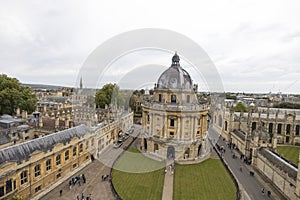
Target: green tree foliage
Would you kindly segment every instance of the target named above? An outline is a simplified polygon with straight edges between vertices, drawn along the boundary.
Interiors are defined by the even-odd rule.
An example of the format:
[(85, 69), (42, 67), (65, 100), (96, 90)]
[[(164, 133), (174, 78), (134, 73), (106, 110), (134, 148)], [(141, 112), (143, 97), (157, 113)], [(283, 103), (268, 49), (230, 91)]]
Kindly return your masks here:
[(230, 93), (226, 93), (226, 99), (230, 99), (237, 100), (237, 97), (236, 96), (232, 96)]
[(105, 105), (115, 104), (119, 106), (125, 105), (124, 104), (124, 99), (122, 93), (121, 93), (118, 85), (116, 84), (109, 83), (109, 84), (104, 85), (102, 88), (97, 91), (95, 99), (96, 103), (96, 106), (100, 108), (105, 108)]
[(246, 106), (241, 102), (240, 102), (234, 107), (234, 111), (239, 112), (247, 112), (248, 110)]
[(287, 102), (282, 102), (284, 103), (277, 104), (272, 107), (277, 108), (281, 108), (296, 109), (300, 109), (300, 104)]
[(1, 73), (0, 78), (0, 114), (8, 114), (12, 115), (16, 113), (16, 109), (19, 108), (28, 112), (28, 113), (32, 113), (35, 109), (37, 101), (37, 99), (35, 95), (30, 88), (26, 86), (22, 86), (19, 81), (15, 78), (8, 77), (7, 75)]

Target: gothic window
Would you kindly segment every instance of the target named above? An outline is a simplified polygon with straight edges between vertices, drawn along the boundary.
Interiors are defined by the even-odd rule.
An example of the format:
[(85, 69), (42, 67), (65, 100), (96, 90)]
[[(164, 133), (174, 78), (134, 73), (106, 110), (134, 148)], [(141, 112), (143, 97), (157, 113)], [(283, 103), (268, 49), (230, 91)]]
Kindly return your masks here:
[(299, 136), (299, 133), (300, 129), (299, 125), (296, 125), (295, 134), (295, 135)]
[(159, 94), (159, 98), (158, 101), (161, 102), (162, 102), (162, 94)]
[(225, 131), (227, 131), (227, 130), (228, 126), (227, 128), (228, 124), (226, 120), (225, 122)]
[(291, 126), (292, 125), (288, 124), (286, 126), (286, 135), (290, 135), (290, 132)]
[(256, 122), (252, 122), (252, 131), (256, 130)]
[(21, 184), (22, 185), (28, 182), (28, 174), (26, 170), (22, 172), (21, 172), (20, 176)]
[(273, 123), (270, 123), (269, 126), (269, 133), (273, 133)]
[(277, 134), (281, 134), (282, 130), (282, 124), (278, 124), (277, 127)]
[(35, 166), (34, 169), (34, 176), (36, 177), (40, 176), (41, 172), (40, 164), (39, 164)]

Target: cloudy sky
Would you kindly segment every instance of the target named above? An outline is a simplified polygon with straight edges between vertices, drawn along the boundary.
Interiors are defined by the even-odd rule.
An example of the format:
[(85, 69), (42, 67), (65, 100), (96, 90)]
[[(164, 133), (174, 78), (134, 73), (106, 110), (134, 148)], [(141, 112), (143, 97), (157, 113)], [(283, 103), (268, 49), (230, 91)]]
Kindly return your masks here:
[[(182, 1), (169, 0), (135, 1), (128, 0), (124, 1), (54, 1), (40, 0), (17, 1), (12, 0), (8, 1), (0, 1), (0, 72), (19, 79), (22, 83), (38, 83), (71, 86), (75, 87), (79, 72), (87, 58), (99, 45), (118, 34), (135, 29), (146, 28), (156, 28), (172, 30), (182, 34), (193, 40), (203, 48), (212, 60), (220, 75), (226, 91), (265, 92), (271, 92), (300, 93), (300, 5), (299, 1), (254, 0), (244, 1), (237, 0)], [(133, 55), (124, 58), (128, 66), (130, 66), (130, 59), (136, 59)], [(139, 75), (140, 79), (150, 75), (142, 70)], [(161, 59), (163, 65), (169, 62), (170, 58)], [(160, 70), (156, 70), (154, 74), (159, 74)], [(146, 62), (142, 66), (148, 66)], [(202, 82), (196, 78), (196, 82)]]

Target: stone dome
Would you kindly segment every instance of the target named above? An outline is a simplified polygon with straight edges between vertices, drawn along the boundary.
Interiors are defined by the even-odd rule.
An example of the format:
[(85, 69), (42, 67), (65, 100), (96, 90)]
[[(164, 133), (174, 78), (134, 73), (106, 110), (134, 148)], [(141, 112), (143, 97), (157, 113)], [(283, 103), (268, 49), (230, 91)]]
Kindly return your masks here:
[(170, 67), (162, 73), (158, 80), (157, 84), (157, 88), (161, 88), (178, 89), (193, 89), (192, 79), (191, 78), (187, 71), (185, 70), (181, 67), (179, 61), (181, 60), (180, 59), (176, 52), (175, 54), (172, 58), (172, 63), (171, 67)]

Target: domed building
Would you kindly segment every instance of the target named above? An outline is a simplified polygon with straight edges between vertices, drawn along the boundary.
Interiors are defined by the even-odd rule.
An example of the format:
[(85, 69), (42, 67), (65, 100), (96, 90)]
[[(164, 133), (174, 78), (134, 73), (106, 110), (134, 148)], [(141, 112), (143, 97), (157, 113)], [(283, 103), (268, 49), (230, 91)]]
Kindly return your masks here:
[(197, 92), (198, 88), (197, 84), (194, 84), (188, 72), (180, 66), (180, 59), (176, 52), (172, 59), (172, 65), (162, 73), (154, 87), (154, 95), (153, 100), (149, 102), (145, 102), (142, 106), (143, 111), (142, 116), (143, 133), (142, 138), (142, 149), (146, 152), (164, 159), (174, 159), (179, 161), (186, 160), (195, 160), (202, 156), (202, 149), (206, 148), (205, 142), (207, 130), (207, 117), (208, 111), (206, 105), (200, 105), (197, 98)]

